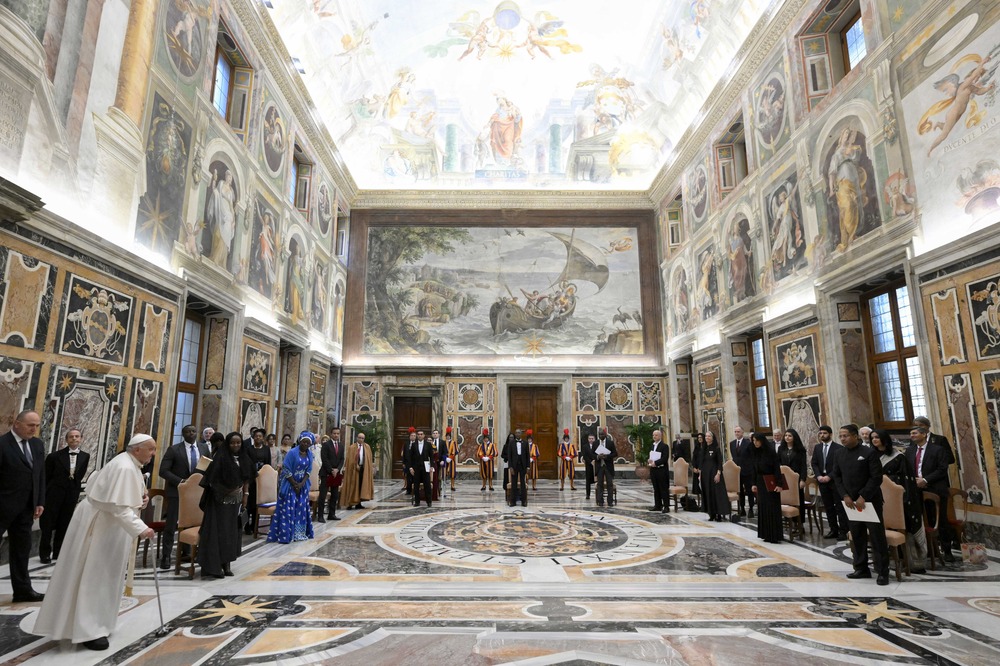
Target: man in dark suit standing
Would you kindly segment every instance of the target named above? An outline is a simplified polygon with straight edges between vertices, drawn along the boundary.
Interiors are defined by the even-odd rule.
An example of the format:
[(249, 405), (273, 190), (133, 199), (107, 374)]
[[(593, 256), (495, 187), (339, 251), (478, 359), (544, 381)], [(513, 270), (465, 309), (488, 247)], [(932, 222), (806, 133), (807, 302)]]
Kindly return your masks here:
[(585, 479), (586, 495), (585, 499), (589, 499), (591, 495), (591, 488), (595, 480), (594, 465), (596, 458), (594, 451), (596, 448), (596, 438), (594, 434), (589, 434), (586, 441), (582, 443), (580, 450), (579, 457), (584, 464), (585, 468)]
[[(340, 438), (340, 430), (337, 426), (330, 430), (330, 439), (323, 443), (321, 450), (320, 487), (317, 505), (318, 522), (341, 520), (336, 516), (336, 507), (339, 500), (339, 493), (345, 459), (345, 450)], [(326, 503), (328, 491), (329, 495), (328, 517), (324, 519), (324, 507)]]
[(433, 460), (431, 444), (425, 438), (425, 433), (421, 430), (417, 430), (417, 440), (411, 444), (409, 455), (410, 472), (413, 477), (413, 506), (420, 506), (420, 489), (423, 488), (424, 496), (428, 507), (432, 506), (432, 484), (431, 471), (433, 467)]
[(815, 445), (812, 454), (811, 463), (815, 477), (819, 484), (820, 491), (830, 528), (824, 539), (847, 540), (848, 524), (847, 517), (841, 502), (841, 497), (838, 493), (833, 482), (833, 472), (835, 468), (837, 459), (843, 448), (840, 444), (832, 441), (832, 428), (826, 424), (819, 427), (819, 443)]
[(595, 460), (594, 464), (596, 481), (597, 501), (597, 506), (604, 507), (604, 493), (606, 488), (608, 506), (614, 506), (614, 462), (617, 457), (617, 450), (614, 440), (603, 430), (603, 439), (599, 439), (594, 449)]
[(503, 469), (502, 484), (506, 497), (509, 483), (509, 470), (510, 466), (509, 463), (511, 446), (516, 438), (515, 433), (510, 433), (507, 438), (504, 445), (501, 449), (500, 456), (504, 463)]
[[(917, 486), (923, 491), (929, 491), (939, 496), (937, 523), (939, 534), (939, 541), (942, 551), (942, 559), (947, 562), (954, 562), (955, 558), (951, 551), (951, 545), (955, 537), (951, 524), (947, 521), (950, 482), (948, 473), (947, 450), (928, 441), (929, 432), (926, 427), (914, 425), (910, 432), (911, 445), (905, 451), (906, 458), (914, 472)], [(932, 505), (926, 508), (933, 511)]]
[(41, 519), (41, 537), (39, 547), (40, 561), (44, 564), (50, 564), (53, 559), (58, 559), (63, 541), (81, 492), (81, 487), (88, 468), (90, 457), (88, 453), (81, 450), (82, 434), (78, 429), (72, 428), (66, 434), (65, 439), (67, 446), (49, 454), (45, 461), (46, 492), (45, 511)]
[[(669, 503), (670, 499), (669, 486), (670, 453), (668, 444), (663, 441), (661, 429), (657, 428), (652, 434), (653, 440), (648, 465), (650, 469), (650, 477), (654, 493), (654, 506), (648, 511), (669, 513)], [(655, 452), (659, 456), (652, 456)]]
[[(741, 426), (737, 425), (734, 429), (735, 439), (729, 443), (729, 451), (731, 460), (740, 467), (740, 481), (738, 499), (739, 516), (754, 517), (755, 496), (751, 489), (754, 484), (754, 472), (750, 463), (749, 454), (752, 445), (750, 439), (744, 436), (744, 432)], [(746, 512), (749, 507), (749, 513)]]
[(878, 586), (888, 585), (889, 557), (882, 510), (883, 504), (881, 485), (883, 474), (879, 451), (873, 447), (860, 446), (860, 436), (856, 425), (850, 424), (841, 427), (839, 434), (843, 450), (839, 452), (833, 471), (834, 482), (840, 497), (850, 510), (863, 510), (867, 504), (872, 506), (878, 518), (878, 523), (849, 520), (853, 552), (853, 572), (846, 576), (850, 579), (872, 578), (868, 566), (868, 543), (870, 538)]
[(9, 543), (9, 563), (14, 602), (28, 602), (41, 601), (45, 596), (32, 589), (28, 569), (33, 521), (43, 515), (45, 491), (44, 458), (44, 445), (37, 435), (41, 420), (36, 411), (24, 410), (16, 416), (11, 430), (0, 438), (0, 537), (6, 532)]
[(683, 440), (679, 434), (677, 434), (671, 446), (671, 462), (675, 462), (679, 459), (684, 459), (685, 461), (690, 463), (691, 454), (690, 449), (690, 444), (687, 440)]
[(171, 554), (179, 515), (179, 500), (178, 485), (190, 476), (196, 470), (199, 458), (209, 456), (208, 445), (197, 442), (197, 431), (194, 425), (186, 425), (182, 430), (182, 441), (167, 448), (160, 463), (159, 474), (165, 481), (166, 512), (164, 529), (162, 533), (162, 554), (159, 567), (168, 570), (171, 566)]
[(947, 437), (941, 434), (932, 433), (930, 420), (924, 416), (919, 416), (914, 418), (914, 427), (924, 427), (927, 431), (926, 438), (927, 444), (940, 446), (944, 453), (944, 459), (949, 466), (957, 463), (953, 450)]
[(526, 477), (528, 468), (530, 464), (529, 447), (527, 442), (523, 440), (523, 432), (518, 428), (514, 434), (514, 439), (508, 444), (508, 456), (507, 460), (510, 476), (509, 506), (516, 506), (519, 499), (523, 506), (527, 507), (527, 494)]

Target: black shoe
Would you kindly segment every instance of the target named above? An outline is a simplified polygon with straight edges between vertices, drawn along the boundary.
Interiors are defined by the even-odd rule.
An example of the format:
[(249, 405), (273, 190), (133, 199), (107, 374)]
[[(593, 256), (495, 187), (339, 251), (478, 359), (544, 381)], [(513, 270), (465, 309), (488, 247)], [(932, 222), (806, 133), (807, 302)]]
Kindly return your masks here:
[(235, 575), (234, 574), (229, 566), (225, 566), (227, 567), (223, 567), (223, 575), (227, 577), (231, 577)]
[(869, 579), (872, 577), (870, 571), (866, 570), (861, 570), (857, 571), (854, 571), (846, 576), (849, 579)]
[(881, 586), (885, 586), (889, 584), (889, 579), (888, 575), (879, 575), (877, 579), (877, 585)]
[(109, 642), (107, 636), (98, 638), (83, 642), (82, 645), (87, 649), (97, 651), (101, 651), (109, 649)]
[(432, 505), (432, 504), (429, 500), (429, 502), (427, 502), (427, 506), (429, 509)]
[(838, 533), (838, 541), (845, 541), (849, 539), (848, 532), (846, 531), (842, 531)]
[(161, 570), (168, 570), (172, 568), (172, 564), (170, 559), (162, 559), (157, 567)]
[(217, 574), (204, 572), (200, 575), (202, 579), (222, 579), (226, 576), (221, 573)]
[(586, 494), (585, 499), (589, 500), (590, 498), (590, 494)]
[(754, 518), (755, 515), (754, 512), (753, 508), (750, 508), (747, 514), (748, 519), (749, 518)]
[(927, 571), (924, 567), (919, 569), (911, 569), (910, 572), (912, 574), (918, 574), (922, 575), (927, 573)]
[(366, 509), (366, 507), (359, 502), (356, 506), (357, 509)]
[(654, 512), (659, 512), (663, 511), (663, 508), (654, 506), (654, 507), (647, 509), (647, 511)]
[(321, 523), (325, 523), (326, 521), (326, 519), (321, 515), (319, 516), (317, 516), (317, 518), (316, 522)]
[[(738, 515), (742, 517), (745, 516), (747, 516), (745, 509), (740, 509)], [(752, 516), (752, 508), (751, 510), (751, 518)]]
[(948, 550), (944, 550), (942, 553), (942, 561), (949, 563), (954, 563), (956, 560), (955, 556)]
[(14, 603), (41, 602), (44, 598), (44, 594), (32, 590), (22, 593), (14, 593), (12, 600)]
[(332, 516), (328, 517), (328, 520), (333, 521), (337, 521), (341, 520), (341, 518), (334, 515)]
[(837, 539), (839, 534), (835, 531), (831, 531), (823, 535), (824, 540), (825, 539)]
[(668, 507), (664, 507), (666, 508), (663, 508), (662, 513), (667, 514), (671, 513), (670, 512), (670, 510)]
[(41, 564), (43, 564), (47, 565), (52, 563), (52, 558), (50, 557), (39, 557)]

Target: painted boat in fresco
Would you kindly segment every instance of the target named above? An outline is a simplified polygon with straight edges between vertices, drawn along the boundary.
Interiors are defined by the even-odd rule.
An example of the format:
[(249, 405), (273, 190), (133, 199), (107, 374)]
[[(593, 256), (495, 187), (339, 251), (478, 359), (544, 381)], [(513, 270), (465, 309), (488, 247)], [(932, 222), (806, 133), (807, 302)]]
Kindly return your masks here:
[(575, 229), (570, 235), (554, 232), (546, 232), (566, 245), (567, 255), (566, 264), (559, 276), (550, 286), (550, 290), (557, 287), (568, 297), (569, 303), (555, 316), (550, 313), (537, 314), (529, 311), (514, 298), (501, 297), (491, 306), (490, 313), (491, 326), (495, 335), (507, 332), (518, 332), (538, 329), (542, 330), (558, 328), (575, 313), (577, 299), (575, 281), (591, 282), (598, 287), (598, 292), (604, 288), (610, 276), (603, 250), (575, 238)]

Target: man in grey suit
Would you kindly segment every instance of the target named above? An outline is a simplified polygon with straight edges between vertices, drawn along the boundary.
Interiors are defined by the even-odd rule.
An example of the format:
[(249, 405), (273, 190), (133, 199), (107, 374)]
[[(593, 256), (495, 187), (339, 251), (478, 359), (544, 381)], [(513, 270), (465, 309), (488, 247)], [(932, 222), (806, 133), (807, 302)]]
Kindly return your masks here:
[(179, 509), (179, 500), (178, 485), (193, 474), (201, 457), (207, 457), (209, 453), (207, 444), (197, 442), (197, 430), (194, 425), (186, 425), (182, 430), (182, 441), (167, 448), (160, 465), (159, 473), (165, 482), (166, 516), (164, 529), (162, 533), (162, 553), (159, 565), (160, 569), (169, 569), (171, 565), (171, 556), (175, 533), (177, 528)]

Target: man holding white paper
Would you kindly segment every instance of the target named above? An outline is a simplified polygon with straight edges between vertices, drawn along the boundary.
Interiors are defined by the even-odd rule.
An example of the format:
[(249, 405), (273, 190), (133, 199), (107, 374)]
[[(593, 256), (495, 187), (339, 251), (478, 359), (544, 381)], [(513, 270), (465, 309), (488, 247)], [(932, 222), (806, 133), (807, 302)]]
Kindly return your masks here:
[[(841, 427), (839, 434), (841, 443), (845, 448), (840, 454), (833, 470), (833, 480), (845, 507), (852, 539), (854, 571), (846, 577), (852, 579), (871, 578), (868, 563), (868, 542), (870, 537), (878, 585), (888, 585), (888, 551), (882, 511), (883, 501), (881, 490), (883, 472), (879, 453), (874, 447), (861, 447), (858, 427), (852, 423)], [(869, 522), (872, 509), (875, 515), (875, 522)]]
[(428, 507), (432, 506), (433, 457), (431, 443), (425, 440), (425, 433), (421, 430), (417, 430), (417, 440), (410, 445), (409, 459), (410, 465), (409, 471), (414, 480), (413, 485), (413, 506), (420, 506), (420, 488), (423, 487), (424, 497)]
[(653, 443), (650, 451), (648, 464), (650, 468), (650, 478), (652, 483), (654, 495), (654, 506), (648, 511), (669, 513), (669, 478), (670, 458), (669, 445), (663, 441), (661, 429), (657, 429), (652, 432)]

